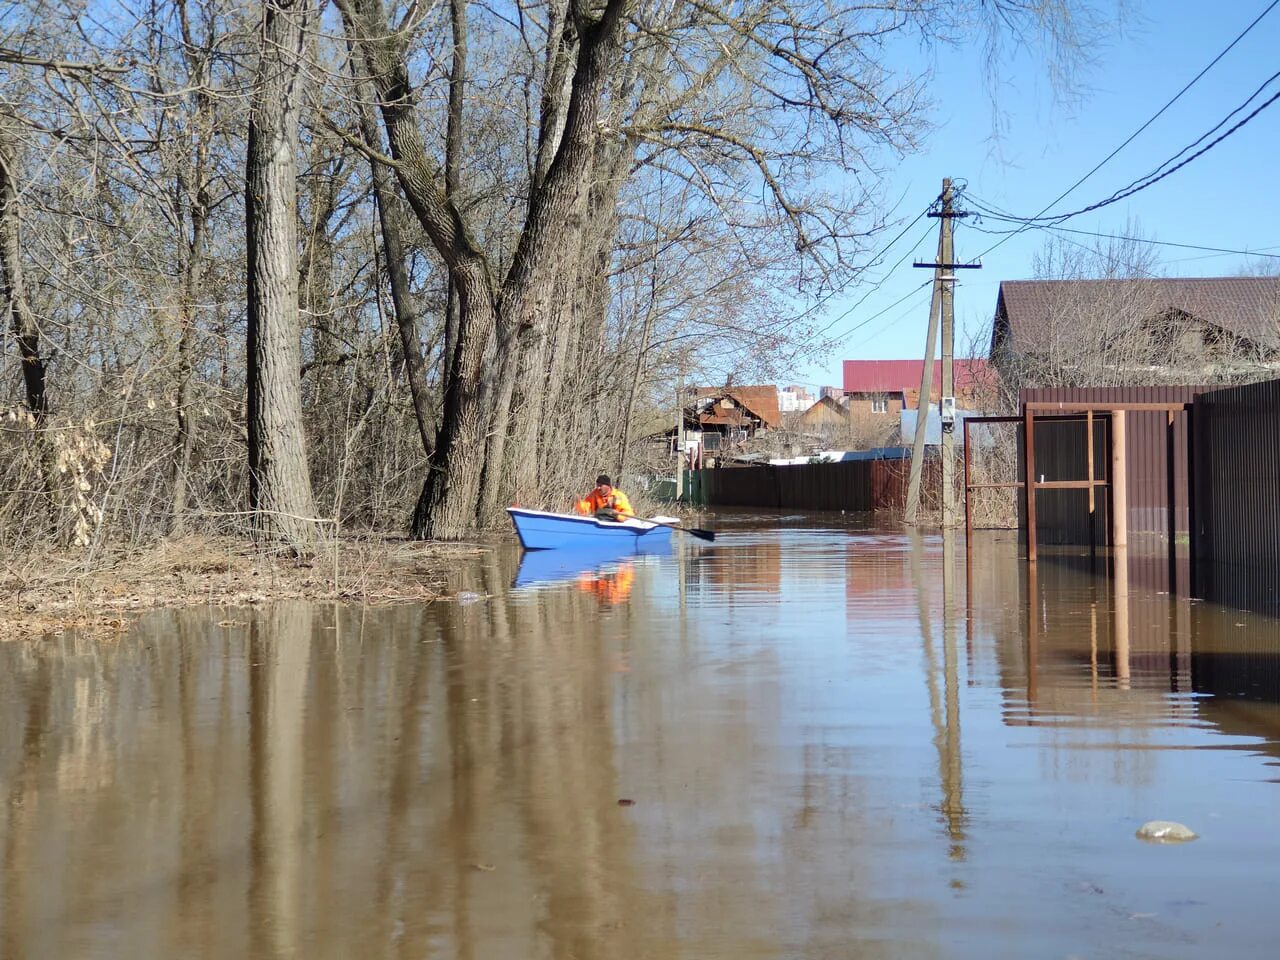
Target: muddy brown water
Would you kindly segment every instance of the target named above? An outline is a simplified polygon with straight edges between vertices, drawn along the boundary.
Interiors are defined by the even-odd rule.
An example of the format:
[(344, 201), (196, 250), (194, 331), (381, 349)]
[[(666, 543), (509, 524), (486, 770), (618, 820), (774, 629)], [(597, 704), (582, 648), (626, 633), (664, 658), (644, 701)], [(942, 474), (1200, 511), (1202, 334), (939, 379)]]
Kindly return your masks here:
[[(504, 548), (454, 571), (452, 587), (470, 601), (375, 609), (300, 604), (151, 614), (115, 643), (72, 637), (0, 645), (0, 950), (2, 958), (206, 957), (639, 958), (1272, 957), (1280, 924), (1280, 622), (1137, 590), (1118, 601), (1108, 580), (1047, 557), (1029, 584), (1008, 535), (978, 537), (967, 574), (963, 544), (809, 519), (728, 520), (716, 545), (681, 544), (669, 555), (549, 571)], [(1146, 845), (1133, 834), (1148, 819), (1182, 820), (1201, 837), (1180, 847)]]

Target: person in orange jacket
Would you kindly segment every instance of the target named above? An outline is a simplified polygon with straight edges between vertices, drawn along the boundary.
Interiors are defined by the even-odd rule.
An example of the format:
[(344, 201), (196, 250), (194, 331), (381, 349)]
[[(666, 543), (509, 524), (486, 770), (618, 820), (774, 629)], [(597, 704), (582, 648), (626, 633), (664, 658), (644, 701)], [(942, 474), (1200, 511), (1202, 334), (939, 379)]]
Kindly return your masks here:
[(576, 503), (577, 512), (584, 515), (602, 515), (610, 520), (636, 516), (631, 504), (625, 493), (613, 487), (609, 476), (602, 474), (597, 477), (596, 486), (588, 495)]

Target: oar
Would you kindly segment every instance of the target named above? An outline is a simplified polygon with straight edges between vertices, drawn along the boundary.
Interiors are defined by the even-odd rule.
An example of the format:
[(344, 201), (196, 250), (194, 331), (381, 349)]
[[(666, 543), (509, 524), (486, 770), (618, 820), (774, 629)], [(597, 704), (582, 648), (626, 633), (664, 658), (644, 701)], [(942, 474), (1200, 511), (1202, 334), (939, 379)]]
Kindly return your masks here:
[[(715, 542), (715, 532), (697, 528), (690, 528), (674, 523), (670, 523), (647, 518), (636, 518), (644, 522), (684, 532), (708, 542)], [(596, 511), (596, 516), (617, 522), (621, 519), (617, 511), (607, 508)]]
[(712, 531), (696, 528), (690, 528), (674, 523), (667, 523), (660, 521), (647, 518), (641, 518), (645, 522), (683, 532), (687, 533), (699, 539), (709, 542), (714, 542), (716, 534)]

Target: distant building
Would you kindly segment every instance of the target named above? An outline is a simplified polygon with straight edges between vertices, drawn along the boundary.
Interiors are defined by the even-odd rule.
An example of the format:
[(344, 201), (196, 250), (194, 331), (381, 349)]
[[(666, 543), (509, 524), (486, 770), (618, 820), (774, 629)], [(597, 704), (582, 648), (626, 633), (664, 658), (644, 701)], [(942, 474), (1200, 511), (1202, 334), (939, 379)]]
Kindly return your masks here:
[(847, 425), (849, 421), (849, 413), (846, 407), (833, 398), (824, 396), (810, 406), (797, 420), (797, 428), (805, 432), (819, 432), (824, 428), (841, 427)]
[(779, 390), (773, 385), (752, 386), (698, 387), (693, 389), (690, 405), (686, 407), (686, 427), (701, 434), (705, 450), (716, 450), (730, 444), (744, 442), (760, 432), (779, 427), (783, 421), (779, 405)]
[(778, 390), (778, 405), (781, 413), (789, 413), (806, 410), (813, 404), (814, 398), (803, 386), (789, 385)]
[[(844, 360), (843, 365), (844, 382), (843, 390), (851, 416), (886, 415), (896, 419), (902, 410), (918, 408), (923, 360)], [(992, 382), (987, 361), (979, 359), (956, 359), (954, 363), (954, 393), (958, 406), (980, 409)], [(941, 361), (935, 361), (930, 402), (937, 402), (941, 395)]]

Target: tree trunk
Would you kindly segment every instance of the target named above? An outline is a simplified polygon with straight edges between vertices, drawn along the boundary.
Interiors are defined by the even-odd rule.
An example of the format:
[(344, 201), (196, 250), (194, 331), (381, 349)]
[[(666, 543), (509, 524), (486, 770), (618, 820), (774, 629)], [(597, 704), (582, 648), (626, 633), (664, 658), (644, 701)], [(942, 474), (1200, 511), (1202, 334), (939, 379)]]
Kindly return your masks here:
[[(467, 72), (468, 37), (466, 11), (466, 0), (450, 0), (451, 25), (453, 44), (449, 89), (449, 102), (446, 131), (445, 156), (445, 194), (455, 204), (459, 202), (460, 196), (464, 101)], [(441, 354), (441, 385), (447, 391), (456, 361), (460, 320), (457, 293), (452, 275), (447, 278), (446, 305), (443, 348)]]
[(186, 57), (188, 80), (195, 88), (191, 125), (194, 130), (194, 164), (190, 177), (185, 169), (179, 171), (176, 180), (179, 211), (185, 210), (190, 222), (190, 236), (184, 251), (182, 301), (180, 305), (180, 329), (175, 454), (169, 534), (177, 537), (185, 533), (191, 462), (194, 448), (195, 432), (192, 424), (195, 399), (193, 390), (194, 352), (198, 321), (198, 304), (202, 295), (207, 227), (210, 205), (208, 186), (209, 141), (213, 138), (209, 68), (213, 41), (212, 28), (208, 30), (202, 44), (197, 45), (189, 16), (188, 4), (183, 0), (178, 6)]
[(9, 315), (21, 362), (27, 406), (40, 427), (48, 410), (45, 386), (45, 363), (40, 353), (39, 330), (27, 298), (21, 258), (20, 222), (17, 195), (17, 151), (5, 118), (0, 117), (0, 273), (2, 277), (4, 306)]
[[(405, 363), (405, 369), (424, 453), (430, 458), (435, 448), (435, 414), (431, 404), (425, 360), (421, 349), (416, 312), (414, 308), (406, 264), (400, 215), (395, 205), (396, 198), (391, 178), (384, 164), (371, 159), (371, 174), (383, 243), (383, 249), (395, 316)], [(381, 142), (375, 120), (367, 104), (373, 101), (367, 92), (368, 84), (361, 84), (359, 116), (362, 136), (369, 146), (377, 149)]]
[(397, 36), (389, 33), (382, 0), (341, 0), (337, 3), (376, 92), (399, 182), (414, 213), (444, 261), (454, 285), (458, 307), (457, 338), (434, 451), (414, 513), (412, 533), (419, 538), (459, 539), (473, 528), (484, 452), (484, 421), (481, 377), (485, 350), (495, 325), (494, 286), (487, 260), (470, 235), (461, 213), (445, 191), (440, 171), (430, 159), (416, 121), (406, 63)]
[[(597, 134), (596, 122), (610, 59), (616, 51), (627, 0), (609, 0), (600, 16), (588, 24), (580, 46), (562, 140), (542, 185), (534, 193), (513, 261), (502, 290), (502, 307), (484, 254), (472, 238), (454, 197), (449, 196), (437, 165), (429, 157), (416, 122), (403, 38), (389, 30), (382, 0), (337, 0), (354, 46), (361, 50), (378, 97), (399, 181), (422, 226), (444, 260), (457, 291), (459, 315), (454, 373), (446, 391), (435, 455), (415, 512), (414, 534), (422, 537), (458, 538), (474, 525), (485, 452), (485, 391), (482, 377), (485, 348), (502, 318), (498, 363), (503, 364), (502, 350), (513, 348), (512, 333), (536, 327), (538, 318), (545, 319), (556, 272), (557, 252), (572, 244), (567, 221), (582, 188)], [(500, 470), (503, 462), (504, 433), (488, 450)], [(509, 376), (495, 386), (509, 411), (511, 391)]]
[(251, 102), (246, 175), (246, 210), (248, 253), (248, 432), (250, 508), (259, 538), (284, 540), (302, 551), (314, 540), (314, 508), (306, 455), (299, 376), (301, 350), (298, 302), (297, 195), (296, 186), (304, 33), (310, 13), (310, 0), (265, 0), (264, 36), (258, 76)]
[[(531, 385), (537, 400), (512, 409), (519, 370), (532, 366), (520, 356), (530, 351), (537, 370), (542, 368), (557, 279), (563, 270), (563, 251), (578, 249), (583, 230), (583, 211), (594, 171), (600, 108), (611, 61), (616, 52), (625, 2), (610, 0), (600, 18), (581, 35), (561, 130), (557, 109), (544, 103), (543, 121), (553, 126), (542, 131), (539, 153), (554, 155), (531, 195), (529, 210), (499, 301), (499, 367), (494, 414), (488, 440), (485, 481), (478, 506), (482, 523), (493, 518), (499, 502), (511, 492), (514, 473), (508, 460), (507, 439), (512, 432), (527, 436), (525, 429), (541, 411), (543, 384)], [(530, 450), (521, 450), (526, 468), (535, 461)]]
[[(197, 305), (202, 287), (204, 250), (207, 221), (207, 193), (202, 181), (190, 209), (192, 233), (185, 259), (183, 298), (180, 310), (179, 375), (177, 406), (177, 435), (170, 530), (171, 535), (180, 536), (185, 530), (190, 466), (194, 445), (194, 430), (192, 426), (194, 361), (193, 357), (197, 323)], [(197, 177), (203, 177), (203, 164), (197, 161)]]

